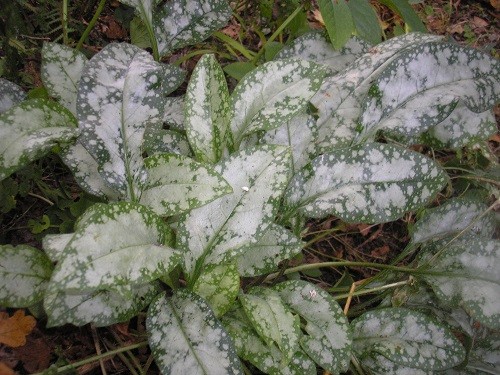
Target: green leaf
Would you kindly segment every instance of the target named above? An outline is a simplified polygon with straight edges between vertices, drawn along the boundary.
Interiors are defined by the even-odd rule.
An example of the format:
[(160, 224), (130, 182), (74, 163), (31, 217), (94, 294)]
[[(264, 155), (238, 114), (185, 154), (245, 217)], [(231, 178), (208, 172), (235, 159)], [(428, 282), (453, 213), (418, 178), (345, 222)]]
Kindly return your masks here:
[(216, 30), (226, 25), (231, 15), (231, 9), (226, 0), (172, 0), (167, 2), (159, 9), (155, 10), (153, 17), (154, 32), (158, 42), (159, 52), (161, 56), (167, 55), (174, 50), (188, 45), (200, 42), (207, 38)]
[(214, 55), (202, 55), (192, 73), (185, 96), (185, 128), (188, 139), (196, 157), (200, 161), (211, 163), (215, 163), (220, 160), (224, 153), (229, 125), (230, 96), (224, 74)]
[(42, 50), (41, 78), (50, 96), (55, 98), (74, 115), (76, 115), (77, 89), (84, 67), (88, 60), (84, 54), (75, 49), (60, 44), (48, 42), (44, 42)]
[(24, 100), (26, 96), (26, 94), (21, 87), (16, 84), (9, 81), (3, 78), (0, 78), (0, 113), (5, 111), (18, 104)]
[(145, 131), (142, 147), (143, 151), (149, 156), (164, 153), (172, 153), (187, 156), (192, 156), (192, 152), (187, 137), (181, 132), (174, 130), (166, 130), (159, 126), (148, 126)]
[(369, 370), (371, 375), (401, 375), (405, 374), (412, 375), (432, 375), (436, 373), (431, 370), (425, 370), (403, 366), (395, 363), (383, 356), (377, 353), (371, 353), (362, 359), (363, 367)]
[(216, 172), (212, 169), (181, 155), (169, 154), (158, 154), (145, 159), (145, 164), (148, 174), (141, 194), (140, 203), (149, 207), (160, 216), (172, 216), (204, 205), (224, 195), (232, 192), (231, 186)]
[(223, 265), (213, 265), (208, 267), (203, 270), (200, 276), (196, 281), (193, 287), (194, 292), (205, 299), (209, 304), (217, 317), (224, 315), (232, 306), (236, 299), (240, 288), (240, 279), (235, 262)]
[(414, 369), (437, 371), (453, 367), (461, 363), (465, 356), (465, 350), (459, 341), (447, 327), (439, 324), (423, 313), (403, 308), (385, 308), (366, 312), (351, 322), (354, 333), (353, 347), (355, 352), (362, 359), (373, 355), (381, 355), (397, 365)]
[(344, 71), (339, 74), (325, 78), (319, 91), (311, 98), (311, 102), (318, 112), (318, 121), (319, 133), (317, 143), (317, 154), (330, 151), (334, 148), (340, 148), (350, 146), (358, 134), (359, 118), (362, 114), (362, 104), (373, 82), (389, 63), (405, 50), (424, 43), (442, 39), (442, 37), (417, 33), (413, 33), (390, 39), (372, 48), (366, 53), (357, 59)]
[(48, 234), (43, 237), (42, 242), (42, 247), (46, 254), (53, 263), (57, 262), (62, 258), (64, 250), (73, 237), (73, 233), (66, 234)]
[(217, 164), (214, 169), (231, 185), (233, 192), (188, 213), (180, 222), (178, 232), (178, 247), (184, 251), (184, 267), (187, 274), (191, 276), (191, 280), (196, 279), (196, 273), (200, 271), (202, 267), (212, 264), (218, 265), (227, 263), (245, 251), (245, 247), (257, 243), (274, 220), (276, 215), (280, 199), (288, 181), (288, 176), (290, 156), (288, 149), (280, 146), (269, 146), (265, 145), (246, 149)]
[(356, 29), (357, 35), (373, 44), (377, 44), (381, 42), (382, 38), (382, 29), (377, 14), (375, 10), (368, 0), (350, 0), (347, 4), (350, 10)]
[(236, 150), (244, 137), (258, 131), (276, 128), (305, 109), (309, 100), (318, 89), (326, 72), (326, 68), (309, 61), (292, 59), (273, 61), (263, 64), (246, 75), (238, 84), (232, 94), (232, 112), (231, 127), (234, 147)]
[(436, 162), (418, 153), (388, 144), (369, 143), (364, 145), (338, 150), (320, 156), (315, 159), (291, 180), (286, 197), (288, 205), (308, 216), (318, 218), (333, 214), (349, 222), (381, 223), (396, 220), (406, 212), (422, 207), (438, 193), (448, 181), (448, 177)]
[(0, 305), (4, 307), (12, 307), (19, 308), (31, 306), (42, 300), (47, 284), (52, 272), (53, 267), (51, 262), (44, 253), (33, 247), (26, 245), (20, 245), (16, 247), (9, 245), (0, 245), (0, 286)]
[(239, 299), (246, 315), (259, 335), (268, 346), (271, 346), (274, 342), (283, 354), (283, 361), (282, 365), (287, 365), (291, 360), (294, 354), (299, 348), (299, 339), (301, 335), (300, 326), (300, 321), (283, 302), (279, 294), (271, 289), (259, 288), (254, 288), (248, 293), (244, 294), (240, 294)]
[(324, 23), (332, 44), (334, 48), (338, 50), (344, 46), (347, 41), (355, 31), (355, 26), (351, 11), (346, 0), (318, 0), (318, 4)]
[(139, 17), (134, 17), (130, 22), (130, 38), (132, 44), (141, 48), (152, 48), (150, 37), (146, 26), (143, 20)]
[(49, 228), (51, 223), (50, 219), (47, 215), (43, 215), (40, 219), (29, 219), (28, 222), (28, 227), (33, 234), (39, 234)]
[(474, 346), (469, 354), (469, 359), (466, 367), (467, 373), (476, 374), (478, 370), (488, 374), (494, 374), (500, 367), (500, 335), (492, 333), (489, 337), (479, 339), (474, 342)]
[(409, 4), (408, 0), (378, 0), (383, 4), (387, 6), (392, 10), (396, 12), (401, 16), (408, 27), (412, 31), (427, 32), (427, 28), (425, 26), (418, 15)]
[(315, 31), (311, 31), (300, 36), (294, 40), (290, 44), (286, 46), (276, 55), (275, 59), (279, 59), (296, 58), (311, 61), (328, 67), (330, 73), (335, 74), (343, 70), (369, 49), (369, 44), (355, 37), (350, 38), (343, 47), (339, 50), (334, 49), (323, 32)]
[(429, 43), (406, 50), (390, 63), (374, 82), (369, 91), (369, 95), (364, 105), (361, 120), (364, 127), (362, 137), (372, 137), (379, 129), (403, 137), (410, 137), (421, 133), (445, 120), (455, 108), (458, 102), (462, 102), (470, 110), (477, 113), (491, 109), (500, 98), (500, 63), (487, 54), (474, 49), (447, 43)]
[(77, 223), (75, 233), (64, 249), (63, 253), (54, 271), (49, 288), (53, 290), (62, 290), (83, 293), (115, 287), (121, 285), (131, 285), (144, 284), (154, 280), (166, 274), (176, 266), (180, 259), (180, 252), (163, 245), (169, 241), (170, 231), (161, 218), (142, 205), (125, 202), (119, 202), (110, 204), (95, 204), (84, 215), (84, 220), (80, 219)]
[(493, 212), (483, 215), (488, 210), (488, 205), (484, 204), (478, 199), (467, 197), (461, 198), (453, 198), (448, 200), (440, 206), (435, 208), (427, 209), (414, 226), (412, 232), (412, 243), (421, 243), (433, 240), (437, 240), (448, 236), (452, 236), (461, 232), (471, 225), (473, 225), (465, 232), (474, 236), (491, 237), (497, 228)]
[(308, 354), (319, 366), (335, 374), (347, 371), (351, 355), (352, 333), (347, 319), (340, 306), (327, 292), (308, 282), (297, 280), (283, 282), (274, 287), (279, 293), (284, 302), (291, 308), (293, 312), (301, 316), (307, 322), (304, 329), (307, 334), (301, 337), (300, 344), (304, 352)]
[(107, 45), (86, 64), (80, 83), (77, 102), (79, 126), (82, 131), (79, 141), (97, 160), (100, 174), (108, 185), (130, 200), (134, 201), (146, 176), (141, 153), (141, 145), (145, 127), (148, 122), (161, 122), (165, 104), (164, 95), (174, 89), (182, 82), (184, 75), (178, 68), (155, 62), (147, 52), (128, 44), (112, 44)]
[(69, 324), (80, 326), (91, 323), (98, 327), (107, 326), (121, 322), (125, 322), (135, 316), (148, 305), (159, 292), (161, 290), (159, 284), (151, 284), (132, 286), (114, 286), (112, 290), (102, 290), (89, 293), (78, 292), (74, 293), (66, 293), (60, 290), (45, 294), (44, 307), (48, 317), (47, 327), (51, 327)]
[(237, 62), (231, 63), (223, 67), (224, 72), (230, 76), (238, 81), (239, 81), (248, 73), (256, 68), (256, 67), (253, 63), (244, 61), (245, 62)]
[(433, 258), (429, 268), (433, 274), (426, 274), (420, 275), (432, 288), (438, 298), (448, 304), (461, 307), (482, 324), (493, 329), (500, 329), (500, 241), (479, 237), (468, 237), (458, 239), (449, 244), (447, 239), (424, 248), (421, 256), (420, 263), (428, 260), (447, 243), (446, 250), (441, 252), (438, 256)]
[(165, 97), (165, 106), (163, 116), (163, 122), (168, 126), (170, 130), (184, 131), (184, 99), (183, 95), (178, 97)]
[(149, 344), (156, 362), (161, 372), (165, 374), (176, 374), (180, 373), (193, 374), (243, 374), (242, 369), (231, 339), (208, 305), (202, 298), (187, 290), (176, 290), (171, 298), (161, 295), (152, 303), (148, 311), (146, 325), (149, 336)]
[(51, 101), (40, 99), (34, 99), (25, 101), (0, 114), (0, 181), (26, 165), (48, 153), (52, 147), (60, 143), (69, 142), (78, 135), (75, 118), (65, 108)]

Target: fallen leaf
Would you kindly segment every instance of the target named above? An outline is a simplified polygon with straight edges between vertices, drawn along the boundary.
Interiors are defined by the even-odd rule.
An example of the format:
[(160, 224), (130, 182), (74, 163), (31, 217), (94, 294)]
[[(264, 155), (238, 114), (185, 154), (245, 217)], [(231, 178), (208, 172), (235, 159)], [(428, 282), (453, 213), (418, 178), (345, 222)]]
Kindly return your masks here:
[(42, 338), (34, 338), (31, 335), (27, 337), (27, 341), (25, 345), (19, 348), (13, 350), (17, 358), (21, 361), (24, 368), (27, 372), (31, 374), (40, 372), (46, 369), (50, 366), (51, 349), (47, 342)]
[(487, 21), (479, 17), (475, 16), (474, 16), (472, 21), (473, 25), (477, 28), (483, 28), (488, 26), (489, 24)]
[(451, 26), (448, 30), (449, 33), (452, 34), (463, 34), (464, 32), (464, 28), (463, 24), (459, 23)]
[(0, 375), (13, 375), (15, 374), (13, 370), (5, 364), (2, 362), (0, 362)]
[(0, 342), (11, 347), (18, 347), (24, 345), (26, 342), (26, 336), (32, 331), (36, 324), (36, 319), (32, 316), (25, 316), (24, 310), (17, 310), (11, 318), (6, 312), (0, 313)]
[(388, 245), (384, 245), (382, 246), (377, 248), (371, 251), (371, 256), (375, 258), (382, 258), (390, 252), (390, 249)]
[(497, 10), (499, 10), (500, 8), (500, 0), (490, 0), (491, 5)]
[(491, 141), (495, 142), (500, 143), (500, 134), (496, 134), (492, 135), (489, 139), (489, 141)]

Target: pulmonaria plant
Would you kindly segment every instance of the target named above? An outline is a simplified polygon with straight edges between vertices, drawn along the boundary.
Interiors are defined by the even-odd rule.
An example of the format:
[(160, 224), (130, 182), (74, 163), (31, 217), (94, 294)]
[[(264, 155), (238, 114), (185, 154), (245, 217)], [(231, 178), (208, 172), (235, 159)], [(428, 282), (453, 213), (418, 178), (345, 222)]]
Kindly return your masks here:
[[(70, 48), (48, 43), (44, 46), (42, 75), (46, 89), (58, 101), (24, 100), (20, 90), (1, 80), (3, 112), (0, 116), (0, 176), (4, 178), (61, 143), (60, 155), (82, 188), (107, 202), (93, 205), (79, 218), (72, 233), (45, 236), (42, 251), (28, 246), (0, 246), (1, 305), (22, 308), (42, 304), (50, 326), (67, 324), (104, 326), (127, 320), (146, 308), (150, 348), (162, 373), (243, 374), (242, 361), (266, 373), (315, 374), (318, 366), (334, 374), (347, 372), (351, 364), (377, 374), (427, 374), (462, 366), (469, 372), (479, 363), (485, 368), (495, 366), (484, 348), (498, 346), (498, 339), (486, 338), (467, 352), (442, 314), (421, 310), (429, 300), (437, 300), (435, 311), (460, 311), (493, 330), (500, 329), (500, 257), (498, 241), (493, 239), (494, 220), (480, 200), (466, 197), (447, 201), (439, 207), (426, 210), (413, 228), (412, 245), (421, 248), (415, 263), (415, 278), (424, 291), (419, 304), (409, 297), (406, 306), (384, 304), (349, 321), (334, 295), (303, 279), (241, 287), (279, 270), (280, 263), (301, 253), (304, 219), (334, 215), (348, 222), (381, 223), (399, 219), (407, 212), (423, 209), (451, 180), (436, 160), (405, 147), (418, 141), (445, 147), (458, 147), (485, 139), (496, 130), (491, 108), (499, 96), (500, 63), (482, 52), (451, 44), (429, 34), (410, 34), (370, 47), (354, 38), (343, 50), (316, 52), (328, 42), (320, 33), (309, 33), (297, 40), (271, 61), (248, 73), (230, 94), (222, 69), (212, 54), (202, 56), (193, 72), (184, 98), (166, 97), (185, 79), (182, 70), (155, 61), (148, 53), (130, 44), (110, 44), (89, 60)], [(126, 1), (140, 9), (141, 18), (155, 34), (150, 2)], [(160, 54), (180, 45), (173, 36), (157, 37)], [(177, 14), (176, 1), (166, 11)]]

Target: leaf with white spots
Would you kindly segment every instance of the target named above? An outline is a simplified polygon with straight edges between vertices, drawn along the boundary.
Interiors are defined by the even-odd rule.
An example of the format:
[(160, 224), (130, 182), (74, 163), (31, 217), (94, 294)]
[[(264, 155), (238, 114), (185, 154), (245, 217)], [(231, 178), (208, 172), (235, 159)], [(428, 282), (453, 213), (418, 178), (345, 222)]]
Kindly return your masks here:
[(219, 161), (223, 155), (226, 144), (226, 139), (229, 126), (230, 97), (224, 73), (213, 54), (208, 54), (202, 56), (192, 73), (185, 96), (185, 129), (190, 144), (197, 159), (204, 162), (215, 163)]
[(24, 100), (26, 96), (26, 94), (20, 86), (3, 78), (0, 78), (0, 113), (5, 111), (18, 104)]
[(282, 282), (273, 288), (279, 292), (282, 299), (293, 311), (306, 321), (304, 331), (308, 333), (301, 336), (300, 344), (304, 352), (308, 354), (319, 366), (335, 374), (347, 371), (351, 355), (352, 333), (348, 321), (339, 304), (325, 291), (310, 283), (299, 280)]
[(31, 306), (40, 301), (43, 297), (44, 292), (53, 269), (53, 265), (49, 259), (44, 253), (37, 249), (27, 245), (20, 245), (15, 247), (10, 245), (0, 245), (0, 286), (0, 305), (6, 307), (14, 307), (18, 308)]
[(371, 353), (363, 358), (362, 361), (363, 368), (369, 370), (369, 374), (374, 375), (432, 375), (436, 372), (432, 370), (425, 370), (403, 366), (391, 361), (382, 355), (375, 353)]
[(275, 343), (283, 354), (283, 365), (288, 364), (296, 351), (299, 349), (299, 341), (301, 334), (299, 317), (293, 314), (291, 310), (283, 302), (279, 293), (271, 289), (259, 288), (254, 288), (245, 294), (240, 294), (239, 299), (246, 315), (256, 331), (268, 347)]
[(363, 127), (362, 138), (371, 137), (379, 130), (393, 134), (410, 137), (421, 133), (445, 120), (455, 108), (460, 100), (472, 112), (479, 113), (491, 109), (500, 98), (500, 63), (488, 54), (469, 48), (447, 43), (429, 43), (406, 50), (390, 63), (373, 83), (363, 109), (361, 120)]
[(204, 269), (199, 277), (196, 281), (193, 287), (194, 292), (205, 299), (209, 304), (217, 317), (219, 317), (226, 313), (232, 306), (236, 299), (240, 288), (240, 279), (236, 265), (233, 263), (222, 265), (213, 265)]
[(262, 275), (276, 271), (281, 261), (289, 259), (298, 254), (302, 250), (303, 244), (299, 238), (294, 235), (291, 231), (286, 228), (276, 224), (271, 224), (263, 236), (255, 244), (251, 245), (240, 255), (236, 258), (239, 274), (244, 277), (252, 277)]
[(313, 116), (302, 113), (295, 116), (291, 119), (287, 121), (277, 128), (267, 132), (261, 137), (260, 142), (267, 144), (276, 144), (290, 147), (292, 151), (292, 170), (294, 173), (309, 163), (315, 152), (315, 143), (318, 131), (316, 121)]
[(354, 334), (353, 350), (363, 363), (363, 358), (368, 358), (372, 355), (380, 355), (399, 366), (428, 371), (437, 371), (453, 367), (461, 363), (465, 356), (465, 349), (449, 329), (445, 326), (441, 325), (425, 314), (404, 308), (385, 308), (366, 312), (351, 322)]
[(73, 233), (68, 233), (64, 234), (49, 234), (44, 236), (42, 240), (42, 247), (45, 253), (53, 263), (58, 262), (62, 257), (65, 248), (73, 237)]
[(75, 118), (63, 107), (54, 102), (42, 99), (35, 99), (25, 101), (0, 114), (0, 180), (1, 180), (33, 161), (47, 154), (53, 146), (62, 143), (68, 143), (78, 135)]
[(318, 218), (333, 214), (349, 222), (381, 223), (396, 220), (406, 212), (422, 207), (438, 193), (448, 181), (448, 177), (437, 163), (421, 154), (388, 144), (368, 143), (368, 144), (337, 150), (320, 156), (315, 159), (291, 180), (286, 196), (287, 205), (309, 217)]
[(429, 284), (438, 298), (449, 305), (460, 306), (480, 323), (493, 329), (500, 329), (500, 241), (481, 237), (467, 237), (458, 239), (448, 244), (449, 239), (429, 245), (422, 250), (420, 264), (430, 259), (434, 253), (446, 245), (445, 251), (443, 251), (432, 261), (427, 269), (432, 273), (419, 276)]
[(488, 209), (488, 205), (475, 198), (467, 197), (462, 197), (458, 198), (453, 198), (448, 200), (440, 206), (435, 208), (427, 209), (422, 216), (416, 223), (412, 229), (412, 243), (421, 243), (432, 240), (437, 240), (441, 238), (458, 234), (467, 229), (466, 233), (474, 236), (491, 237), (494, 233), (496, 229), (496, 221), (492, 212), (484, 214)]
[(354, 37), (348, 40), (346, 44), (339, 50), (335, 50), (330, 43), (323, 32), (313, 31), (304, 34), (293, 40), (291, 44), (284, 47), (275, 57), (276, 60), (290, 58), (296, 58), (310, 61), (327, 66), (331, 74), (337, 73), (343, 70), (350, 64), (356, 60), (359, 56), (368, 51), (369, 47), (368, 43), (363, 41), (358, 38)]
[(209, 374), (213, 375), (226, 374), (243, 374), (232, 340), (207, 303), (199, 296), (187, 290), (176, 290), (171, 298), (161, 295), (149, 306), (146, 327), (149, 334), (149, 342), (153, 355), (161, 373), (166, 374)]
[(211, 168), (184, 156), (173, 154), (157, 154), (144, 160), (148, 174), (140, 198), (140, 203), (149, 207), (160, 216), (172, 216), (204, 205), (224, 195), (232, 192), (231, 186), (224, 180), (222, 176)]
[(299, 348), (294, 354), (290, 362), (284, 367), (284, 362), (283, 354), (275, 344), (269, 346), (264, 343), (245, 316), (242, 316), (243, 313), (233, 313), (225, 315), (222, 320), (223, 324), (232, 338), (239, 356), (247, 361), (251, 363), (261, 371), (268, 374), (299, 375), (317, 375), (315, 363)]
[(463, 369), (459, 369), (445, 373), (445, 375), (465, 375), (488, 374), (497, 374), (500, 367), (500, 335), (497, 333), (491, 332), (488, 337), (474, 340), (472, 349), (469, 353), (466, 367)]
[(185, 102), (183, 96), (178, 97), (169, 97), (165, 98), (165, 106), (163, 116), (163, 122), (168, 126), (170, 130), (184, 131), (184, 108)]
[(89, 323), (93, 323), (96, 327), (107, 326), (126, 321), (137, 315), (141, 311), (157, 296), (161, 289), (159, 284), (153, 283), (143, 285), (131, 286), (114, 286), (112, 290), (102, 290), (89, 293), (78, 292), (74, 293), (68, 293), (58, 290), (46, 294), (44, 300), (44, 309), (48, 318), (47, 327), (61, 326), (67, 324), (72, 324), (78, 326), (82, 326)]
[(226, 0), (169, 0), (153, 13), (153, 20), (154, 32), (157, 38), (160, 56), (166, 55), (176, 49), (203, 41), (207, 38), (215, 31), (225, 26), (229, 20), (232, 11)]
[(281, 146), (266, 145), (246, 149), (218, 163), (214, 168), (232, 187), (233, 192), (217, 199), (206, 205), (191, 211), (180, 221), (178, 232), (178, 246), (184, 253), (184, 269), (192, 281), (196, 279), (196, 275), (204, 267), (211, 264), (222, 264), (227, 263), (245, 251), (246, 247), (257, 243), (274, 220), (276, 216), (281, 196), (288, 182), (290, 155), (289, 149)]
[(168, 130), (164, 129), (160, 126), (153, 125), (147, 127), (144, 134), (142, 149), (149, 156), (160, 153), (172, 153), (187, 156), (192, 156), (192, 152), (186, 135), (176, 130)]
[(232, 113), (231, 124), (232, 140), (237, 150), (244, 137), (258, 131), (274, 129), (291, 119), (307, 107), (309, 99), (313, 96), (320, 86), (323, 78), (327, 71), (325, 67), (305, 60), (289, 59), (267, 62), (246, 75), (238, 84), (232, 94)]
[(99, 172), (108, 185), (130, 200), (135, 200), (146, 175), (142, 160), (141, 147), (145, 127), (149, 123), (161, 123), (164, 114), (165, 94), (182, 82), (183, 77), (178, 68), (155, 62), (147, 52), (128, 44), (112, 44), (108, 45), (92, 58), (85, 66), (80, 82), (77, 101), (79, 126), (82, 131), (79, 141), (97, 159)]
[(170, 241), (170, 230), (161, 218), (145, 207), (138, 204), (126, 202), (120, 202), (109, 204), (95, 204), (89, 209), (91, 214), (86, 214), (85, 220), (78, 222), (72, 238), (67, 244), (55, 269), (49, 285), (49, 291), (60, 290), (80, 293), (112, 288), (122, 285), (131, 285), (144, 284), (154, 280), (170, 272), (179, 262), (181, 258), (179, 251), (163, 245)]
[(50, 96), (55, 98), (66, 108), (76, 116), (77, 89), (84, 67), (88, 60), (84, 54), (75, 49), (60, 44), (49, 42), (44, 42), (42, 49), (41, 78)]

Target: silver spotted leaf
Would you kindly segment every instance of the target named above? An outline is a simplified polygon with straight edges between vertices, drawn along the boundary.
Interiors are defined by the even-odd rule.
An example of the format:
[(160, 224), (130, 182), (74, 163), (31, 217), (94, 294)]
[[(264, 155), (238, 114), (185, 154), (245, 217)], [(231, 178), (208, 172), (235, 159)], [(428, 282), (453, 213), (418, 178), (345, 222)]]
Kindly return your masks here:
[(162, 294), (149, 306), (146, 327), (149, 334), (149, 343), (156, 363), (163, 374), (217, 375), (222, 374), (243, 374), (234, 346), (230, 337), (207, 303), (199, 296), (185, 289), (181, 289), (174, 292), (173, 297), (167, 297)]
[(18, 308), (31, 306), (43, 299), (44, 292), (53, 269), (53, 265), (47, 256), (39, 250), (33, 247), (26, 245), (20, 245), (15, 247), (10, 245), (0, 245), (0, 286), (0, 305), (6, 307), (14, 307)]
[(213, 54), (205, 54), (198, 62), (191, 76), (185, 96), (185, 128), (188, 139), (196, 157), (200, 161), (211, 163), (217, 163), (223, 155), (226, 145), (227, 132), (229, 128), (230, 98), (224, 73)]
[(293, 314), (289, 307), (285, 305), (279, 293), (271, 289), (261, 288), (253, 288), (247, 293), (241, 293), (239, 299), (246, 316), (253, 326), (255, 330), (266, 344), (268, 346), (276, 345), (283, 354), (283, 361), (282, 365), (287, 365), (292, 359), (294, 354), (299, 348), (299, 341), (301, 334), (299, 317)]
[(471, 197), (456, 197), (448, 200), (440, 206), (435, 208), (427, 209), (424, 213), (412, 228), (412, 243), (423, 243), (432, 240), (438, 240), (444, 237), (452, 236), (461, 233), (466, 230), (466, 233), (475, 236), (490, 237), (494, 234), (496, 227), (496, 221), (492, 212), (485, 214), (489, 206), (479, 200)]
[(148, 53), (132, 45), (112, 43), (106, 46), (86, 64), (80, 82), (77, 101), (79, 126), (82, 131), (79, 141), (97, 159), (100, 174), (107, 184), (129, 199), (134, 201), (146, 176), (141, 155), (141, 146), (146, 123), (162, 122), (165, 103), (165, 94), (177, 87), (184, 77), (178, 68), (155, 62)]
[(163, 4), (160, 9), (156, 9), (153, 15), (153, 25), (158, 44), (160, 56), (166, 55), (176, 49), (203, 41), (211, 35), (216, 30), (225, 26), (229, 20), (232, 11), (226, 0), (172, 0)]
[(60, 290), (47, 293), (44, 300), (44, 309), (48, 318), (47, 326), (51, 327), (69, 324), (80, 326), (91, 323), (98, 327), (107, 326), (118, 323), (127, 321), (135, 316), (147, 306), (158, 294), (161, 290), (160, 285), (156, 283), (142, 285), (132, 286), (115, 286), (110, 290), (103, 290), (86, 293), (68, 293)]
[(204, 269), (196, 281), (193, 287), (193, 292), (204, 298), (211, 307), (217, 317), (224, 315), (233, 305), (239, 292), (240, 286), (240, 279), (237, 268), (235, 263), (220, 265), (212, 265)]
[(1, 180), (33, 161), (47, 154), (54, 145), (68, 143), (78, 136), (75, 118), (63, 107), (54, 102), (42, 99), (25, 100), (20, 104), (0, 114), (0, 180)]
[(362, 362), (363, 368), (367, 369), (371, 375), (434, 375), (436, 372), (432, 370), (426, 370), (415, 368), (407, 367), (396, 363), (377, 353), (371, 353), (365, 357), (363, 357)]
[(318, 110), (318, 124), (319, 132), (317, 144), (317, 154), (329, 151), (333, 148), (339, 148), (351, 145), (359, 132), (358, 121), (362, 114), (363, 102), (372, 83), (391, 62), (407, 49), (425, 43), (442, 39), (443, 37), (417, 33), (412, 33), (396, 37), (371, 48), (367, 52), (357, 59), (344, 71), (339, 74), (324, 79), (320, 89), (311, 99), (311, 103)]
[(282, 353), (275, 344), (268, 346), (259, 336), (243, 313), (238, 311), (239, 313), (231, 313), (223, 317), (222, 322), (225, 327), (232, 338), (239, 356), (247, 361), (251, 363), (261, 371), (267, 374), (298, 375), (317, 375), (315, 363), (299, 348), (294, 354), (290, 362), (286, 366)]
[(488, 336), (474, 341), (473, 346), (469, 354), (468, 360), (465, 369), (459, 369), (448, 372), (444, 375), (465, 375), (488, 374), (493, 374), (497, 373), (500, 366), (500, 334), (491, 332)]
[(252, 277), (267, 274), (276, 271), (280, 262), (293, 257), (301, 252), (303, 245), (302, 241), (289, 230), (286, 228), (274, 223), (270, 225), (265, 233), (255, 244), (248, 246), (243, 253), (236, 258), (239, 274), (244, 277)]
[[(431, 273), (419, 276), (430, 285), (437, 297), (447, 305), (459, 306), (468, 312), (471, 316), (482, 324), (493, 329), (500, 329), (500, 241), (481, 237), (472, 236), (458, 239), (449, 243), (449, 238), (423, 248), (421, 253), (419, 263), (423, 263), (431, 259), (430, 265), (426, 268)], [(446, 244), (446, 248), (435, 257), (432, 256)]]
[(351, 322), (354, 336), (353, 347), (355, 353), (363, 363), (363, 358), (373, 355), (380, 355), (399, 366), (428, 371), (444, 370), (458, 365), (464, 360), (465, 354), (464, 347), (447, 327), (439, 324), (427, 315), (413, 310), (402, 308), (384, 308), (366, 312)]
[(304, 331), (308, 333), (301, 336), (300, 345), (303, 351), (321, 367), (335, 374), (347, 371), (351, 355), (352, 343), (352, 333), (347, 319), (340, 306), (327, 292), (312, 284), (301, 280), (282, 282), (274, 287), (279, 293), (283, 301), (306, 322)]
[(76, 107), (78, 86), (84, 67), (88, 60), (84, 54), (77, 50), (60, 44), (49, 42), (44, 42), (42, 49), (41, 78), (50, 96), (55, 98), (76, 117)]
[(286, 59), (266, 63), (249, 72), (238, 84), (232, 94), (231, 122), (232, 142), (237, 150), (244, 137), (258, 131), (274, 129), (286, 122), (306, 108), (309, 100), (319, 88), (327, 71), (325, 67), (305, 60), (293, 59)]
[(45, 253), (50, 260), (54, 263), (58, 262), (62, 258), (64, 250), (73, 237), (73, 233), (66, 233), (64, 234), (48, 234), (43, 237), (42, 242), (42, 247)]
[(286, 200), (288, 205), (308, 216), (318, 218), (333, 214), (349, 222), (381, 223), (398, 219), (406, 212), (422, 207), (440, 191), (448, 181), (448, 177), (437, 163), (421, 154), (388, 144), (370, 143), (323, 154), (315, 159), (291, 180), (286, 196)]
[(284, 47), (275, 57), (275, 59), (297, 58), (314, 62), (328, 67), (330, 74), (336, 74), (343, 70), (350, 64), (356, 60), (362, 54), (367, 52), (369, 48), (369, 44), (358, 38), (354, 37), (348, 40), (346, 44), (339, 50), (334, 49), (332, 45), (328, 40), (323, 32), (313, 31), (304, 34), (293, 40), (292, 43)]
[(406, 50), (390, 63), (378, 77), (370, 88), (367, 100), (364, 104), (361, 120), (363, 127), (362, 138), (371, 137), (379, 130), (393, 134), (410, 137), (421, 133), (445, 120), (455, 108), (460, 100), (471, 111), (478, 113), (491, 109), (500, 98), (500, 63), (488, 54), (477, 50), (448, 43), (428, 43)]
[(142, 150), (149, 156), (159, 153), (172, 153), (187, 156), (192, 156), (191, 146), (186, 136), (182, 131), (176, 130), (164, 129), (162, 124), (149, 124), (145, 130), (142, 147)]
[(0, 113), (5, 111), (18, 104), (24, 100), (26, 96), (26, 94), (20, 86), (3, 78), (0, 78)]
[(149, 207), (158, 214), (164, 216), (172, 216), (204, 205), (224, 195), (232, 192), (231, 186), (212, 168), (184, 156), (173, 154), (157, 154), (144, 160), (148, 174), (140, 198), (140, 203)]
[(288, 182), (290, 155), (289, 149), (281, 146), (266, 145), (248, 148), (222, 161), (213, 168), (231, 185), (233, 192), (217, 199), (206, 205), (191, 211), (180, 221), (178, 232), (178, 246), (184, 253), (184, 267), (191, 280), (195, 280), (202, 267), (212, 264), (222, 264), (227, 263), (244, 252), (245, 248), (258, 242), (274, 220), (276, 215), (281, 196)]
[(166, 274), (178, 264), (181, 259), (180, 252), (164, 245), (170, 241), (170, 230), (160, 217), (142, 205), (126, 202), (118, 202), (109, 204), (95, 204), (85, 213), (84, 220), (80, 219), (77, 224), (72, 238), (65, 247), (56, 266), (49, 285), (50, 291), (59, 290), (80, 293), (112, 288), (122, 285), (133, 285), (144, 284), (154, 280)]
[(184, 99), (183, 95), (178, 97), (169, 97), (165, 98), (165, 106), (163, 116), (163, 122), (168, 126), (170, 130), (184, 131)]

